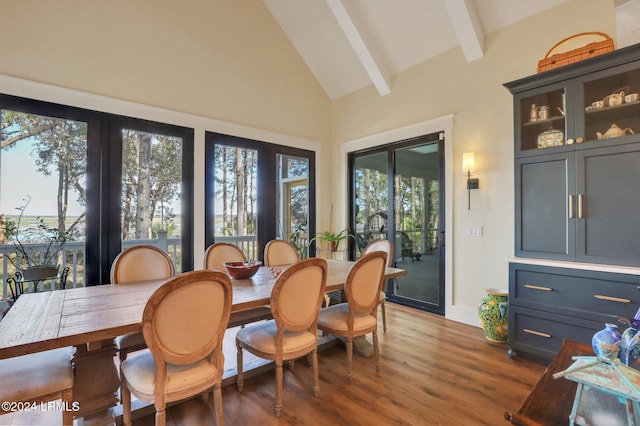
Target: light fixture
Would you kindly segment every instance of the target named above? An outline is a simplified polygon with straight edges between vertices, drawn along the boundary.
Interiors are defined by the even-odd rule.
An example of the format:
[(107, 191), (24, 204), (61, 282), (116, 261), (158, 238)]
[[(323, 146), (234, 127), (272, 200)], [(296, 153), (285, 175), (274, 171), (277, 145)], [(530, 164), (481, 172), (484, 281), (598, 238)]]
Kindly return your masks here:
[(462, 167), (463, 171), (467, 176), (468, 202), (468, 210), (470, 210), (470, 193), (471, 189), (479, 189), (479, 178), (471, 178), (471, 172), (475, 171), (475, 152), (467, 152), (463, 153), (462, 160)]

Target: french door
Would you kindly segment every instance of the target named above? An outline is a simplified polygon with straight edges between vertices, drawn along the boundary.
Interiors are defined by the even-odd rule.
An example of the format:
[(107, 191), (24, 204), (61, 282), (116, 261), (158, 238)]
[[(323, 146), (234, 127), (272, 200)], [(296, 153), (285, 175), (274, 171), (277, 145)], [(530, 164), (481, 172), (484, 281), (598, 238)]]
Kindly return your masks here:
[(216, 242), (228, 242), (238, 245), (250, 259), (262, 259), (264, 247), (271, 239), (283, 239), (292, 243), (304, 258), (307, 254), (308, 234), (315, 232), (315, 154), (310, 151), (215, 133), (207, 132), (205, 138), (205, 191), (206, 195), (205, 210), (205, 220), (206, 246)]
[(389, 239), (394, 245), (393, 266), (407, 270), (407, 276), (388, 281), (386, 289), (387, 299), (396, 302), (440, 314), (444, 314), (444, 171), (444, 142), (440, 138), (440, 132), (400, 142), (349, 154), (350, 174), (350, 207), (351, 227), (355, 232), (355, 243), (350, 245), (351, 257), (358, 258), (368, 243), (379, 238)]

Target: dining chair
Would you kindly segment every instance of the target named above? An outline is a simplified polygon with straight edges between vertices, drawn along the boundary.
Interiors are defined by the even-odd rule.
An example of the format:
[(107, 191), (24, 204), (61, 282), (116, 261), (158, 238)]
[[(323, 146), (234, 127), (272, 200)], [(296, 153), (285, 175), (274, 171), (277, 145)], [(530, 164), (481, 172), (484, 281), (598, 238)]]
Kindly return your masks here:
[(363, 336), (371, 332), (373, 336), (373, 343), (376, 371), (379, 371), (379, 355), (377, 331), (377, 308), (380, 290), (384, 281), (384, 274), (387, 262), (387, 256), (385, 252), (375, 251), (364, 255), (355, 262), (348, 274), (344, 289), (347, 302), (333, 305), (321, 310), (318, 319), (318, 328), (324, 332), (337, 336), (346, 337), (347, 361), (347, 371), (346, 376), (347, 382), (351, 382), (352, 374), (353, 342), (354, 337)]
[[(70, 348), (62, 348), (0, 360), (0, 399), (3, 403), (0, 409), (1, 414), (9, 413), (18, 410), (20, 406), (12, 407), (11, 402), (33, 404), (61, 399), (63, 404), (62, 419), (62, 425), (73, 425), (73, 396), (74, 374), (72, 365)], [(27, 406), (23, 404), (22, 409)]]
[(298, 262), (300, 259), (296, 249), (290, 242), (283, 240), (271, 240), (266, 244), (264, 252), (264, 260), (265, 266), (278, 266), (289, 265)]
[(224, 262), (247, 262), (247, 258), (244, 252), (236, 245), (229, 243), (214, 243), (206, 249), (204, 257), (204, 269), (224, 271), (225, 273)]
[[(246, 262), (247, 258), (243, 251), (236, 245), (228, 243), (214, 243), (206, 249), (204, 257), (204, 269), (215, 270), (226, 272), (224, 265), (225, 262)], [(228, 325), (229, 328), (240, 326), (244, 327), (248, 323), (270, 319), (272, 318), (271, 309), (269, 306), (262, 306), (256, 308), (232, 313)]]
[[(382, 251), (387, 253), (387, 266), (391, 268), (393, 261), (393, 254), (394, 254), (392, 242), (386, 239), (379, 239), (371, 242), (364, 248), (363, 255), (375, 251)], [(384, 284), (379, 296), (379, 305), (381, 309), (382, 316), (383, 330), (386, 334), (387, 327), (386, 322), (386, 311), (385, 307), (386, 297), (386, 293), (384, 290)]]
[(237, 357), (237, 386), (239, 391), (243, 391), (243, 349), (258, 357), (274, 361), (276, 374), (276, 391), (275, 416), (280, 417), (282, 405), (283, 371), (283, 362), (294, 360), (305, 355), (310, 355), (312, 363), (314, 396), (319, 397), (319, 378), (317, 352), (317, 319), (326, 285), (327, 265), (325, 259), (311, 258), (299, 262), (286, 269), (276, 280), (270, 297), (273, 320), (251, 325), (238, 331), (236, 335)]
[[(112, 284), (125, 284), (148, 280), (169, 278), (175, 276), (175, 267), (173, 262), (166, 252), (154, 246), (148, 245), (137, 245), (124, 250), (117, 256), (112, 264), (110, 272), (110, 280)], [(129, 353), (143, 349), (147, 347), (144, 340), (142, 333), (122, 335), (116, 338), (116, 345), (119, 351), (119, 357), (122, 362)]]
[(169, 280), (154, 292), (147, 302), (142, 317), (142, 331), (149, 350), (128, 357), (121, 365), (122, 396), (124, 424), (131, 425), (131, 393), (142, 401), (153, 403), (156, 409), (155, 424), (159, 426), (165, 425), (167, 403), (180, 400), (212, 390), (213, 402), (212, 411), (219, 426), (223, 424), (221, 384), (224, 370), (223, 339), (229, 318), (232, 304), (232, 288), (230, 277), (219, 271), (200, 270), (183, 273)]

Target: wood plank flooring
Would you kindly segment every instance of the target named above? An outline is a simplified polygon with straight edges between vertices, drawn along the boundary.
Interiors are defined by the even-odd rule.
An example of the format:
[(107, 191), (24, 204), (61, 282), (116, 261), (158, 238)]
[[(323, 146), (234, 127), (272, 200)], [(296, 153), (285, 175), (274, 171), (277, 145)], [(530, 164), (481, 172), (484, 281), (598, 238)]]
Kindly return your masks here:
[[(543, 372), (544, 366), (523, 360), (513, 361), (506, 354), (506, 345), (488, 343), (480, 329), (387, 302), (388, 333), (379, 332), (381, 359), (380, 373), (376, 373), (373, 359), (354, 356), (353, 384), (347, 384), (344, 377), (346, 357), (344, 346), (335, 346), (319, 354), (320, 378), (320, 398), (313, 397), (311, 370), (305, 361), (296, 362), (293, 372), (285, 368), (282, 417), (274, 418), (275, 380), (273, 370), (246, 379), (242, 394), (232, 385), (223, 388), (223, 406), (226, 425), (440, 425), (508, 425), (503, 416), (505, 410), (517, 411)], [(167, 425), (205, 425), (214, 424), (209, 404), (200, 397), (169, 408), (167, 412)], [(134, 421), (135, 426), (154, 425), (154, 415), (148, 415)], [(235, 357), (235, 353), (229, 353), (226, 358)]]

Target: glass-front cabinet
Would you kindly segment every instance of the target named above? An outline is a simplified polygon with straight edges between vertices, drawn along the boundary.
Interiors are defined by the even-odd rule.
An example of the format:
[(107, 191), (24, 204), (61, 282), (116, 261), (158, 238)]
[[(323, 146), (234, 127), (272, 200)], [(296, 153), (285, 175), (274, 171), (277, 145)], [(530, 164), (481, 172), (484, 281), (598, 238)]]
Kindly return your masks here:
[(637, 188), (640, 176), (640, 45), (635, 45), (603, 55), (505, 84), (514, 97), (515, 208), (515, 256), (630, 266), (640, 266), (640, 192)]
[(588, 77), (583, 76), (523, 92), (515, 96), (516, 156), (542, 155), (546, 153), (578, 149), (580, 145), (590, 148), (596, 145), (608, 145), (626, 143), (640, 139), (635, 133), (640, 133), (640, 71), (634, 67), (625, 66), (596, 73)]

